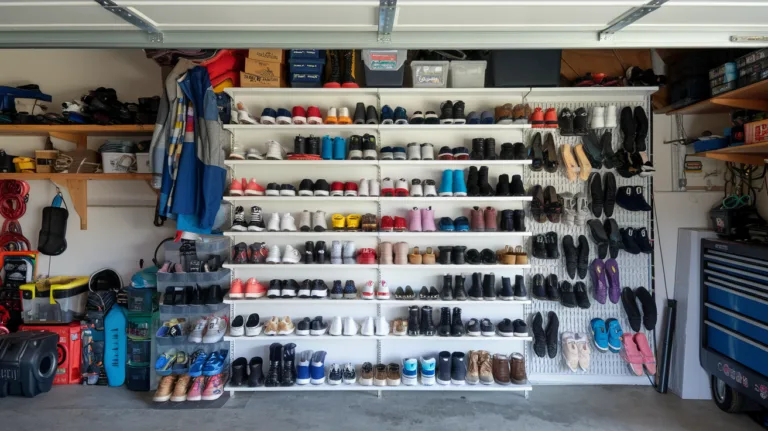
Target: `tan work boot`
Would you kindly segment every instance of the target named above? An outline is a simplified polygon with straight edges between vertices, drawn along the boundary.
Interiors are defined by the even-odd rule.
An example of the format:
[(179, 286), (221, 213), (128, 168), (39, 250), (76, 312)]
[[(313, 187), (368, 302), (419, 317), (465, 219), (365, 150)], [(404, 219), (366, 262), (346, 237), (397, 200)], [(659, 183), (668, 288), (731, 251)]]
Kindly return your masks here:
[(488, 351), (481, 350), (479, 353), (479, 379), (482, 384), (493, 384), (494, 380), (491, 357)]
[(479, 383), (479, 372), (480, 352), (471, 350), (469, 353), (469, 359), (467, 367), (466, 382), (472, 385)]
[(175, 382), (177, 376), (173, 375), (163, 376), (158, 385), (158, 389), (152, 399), (156, 402), (166, 402), (171, 398)]
[(173, 393), (170, 399), (171, 402), (181, 402), (186, 401), (187, 397), (187, 393), (192, 379), (188, 374), (184, 374), (179, 377), (174, 387)]

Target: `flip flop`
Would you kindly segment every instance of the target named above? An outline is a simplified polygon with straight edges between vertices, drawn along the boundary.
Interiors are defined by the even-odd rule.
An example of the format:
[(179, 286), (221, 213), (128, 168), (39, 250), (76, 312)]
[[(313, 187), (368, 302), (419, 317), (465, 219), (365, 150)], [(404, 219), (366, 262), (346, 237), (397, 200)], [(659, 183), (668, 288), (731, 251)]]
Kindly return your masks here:
[(634, 343), (636, 344), (643, 359), (643, 364), (647, 371), (649, 375), (655, 375), (657, 370), (655, 358), (651, 349), (647, 338), (645, 334), (641, 332), (639, 332), (634, 335)]

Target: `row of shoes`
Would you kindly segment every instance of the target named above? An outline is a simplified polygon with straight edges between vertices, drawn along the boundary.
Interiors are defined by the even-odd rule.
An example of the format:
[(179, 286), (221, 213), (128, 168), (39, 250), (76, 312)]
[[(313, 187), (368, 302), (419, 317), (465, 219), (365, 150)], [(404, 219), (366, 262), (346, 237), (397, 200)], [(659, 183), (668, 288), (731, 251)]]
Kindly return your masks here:
[[(634, 334), (625, 334), (622, 329), (620, 324), (617, 319), (611, 318), (605, 320), (598, 318), (591, 319), (590, 326), (592, 331), (594, 344), (598, 351), (605, 352), (619, 353), (622, 359), (626, 362), (633, 373), (638, 376), (642, 376), (644, 367), (648, 375), (652, 376), (656, 374), (656, 363), (655, 358), (647, 337), (643, 332), (638, 332)], [(571, 353), (566, 353), (566, 362), (568, 361), (568, 357)]]
[[(270, 264), (325, 264), (327, 252), (324, 241), (318, 241), (316, 246), (311, 240), (305, 243), (305, 250), (303, 255), (294, 247), (290, 245), (285, 245), (282, 254), (278, 245), (269, 246), (267, 255), (263, 263)], [(377, 263), (376, 249), (370, 248), (363, 248), (357, 249), (354, 241), (333, 241), (330, 250), (330, 264), (366, 264), (371, 265)], [(245, 248), (245, 243), (239, 243), (234, 246), (236, 250), (237, 259), (233, 259), (233, 263), (238, 264), (249, 262), (253, 259), (243, 256), (242, 252)], [(258, 261), (254, 263), (262, 263)]]
[[(227, 363), (228, 350), (220, 350), (207, 353), (202, 350), (197, 350), (190, 355), (188, 371), (176, 372), (181, 369), (175, 366), (179, 355), (188, 356), (183, 352), (178, 352), (173, 349), (160, 356), (156, 363), (156, 370), (161, 369), (158, 374), (163, 376), (158, 383), (158, 388), (153, 397), (155, 402), (211, 401), (218, 399), (224, 392), (224, 380), (223, 371)], [(171, 373), (165, 374), (164, 370), (170, 363)]]
[(436, 246), (437, 254), (434, 247), (427, 247), (422, 254), (419, 247), (414, 247), (410, 253), (407, 242), (398, 242), (393, 244), (389, 242), (383, 242), (379, 244), (380, 258), (379, 264), (386, 265), (390, 264), (399, 265), (414, 264), (419, 265), (423, 264), (428, 265), (490, 265), (494, 264), (519, 265), (528, 264), (528, 256), (521, 246), (512, 247), (508, 246), (494, 253), (491, 249), (469, 249), (465, 246)]
[(617, 258), (620, 250), (623, 250), (633, 255), (642, 253), (649, 254), (653, 251), (653, 247), (648, 236), (647, 228), (643, 227), (639, 228), (620, 228), (614, 218), (607, 218), (602, 224), (599, 219), (593, 219), (587, 222), (593, 241), (598, 245), (597, 253), (598, 257), (604, 259), (608, 254), (613, 259)]
[(449, 274), (443, 274), (442, 279), (442, 286), (440, 290), (433, 286), (428, 289), (424, 285), (417, 295), (411, 286), (399, 287), (395, 290), (394, 296), (395, 300), (412, 300), (416, 299), (425, 300), (459, 301), (474, 300), (498, 300), (527, 300), (527, 292), (523, 276), (516, 275), (514, 285), (509, 277), (501, 277), (501, 287), (497, 289), (495, 275), (491, 273), (484, 276), (480, 272), (471, 274), (471, 284), (468, 291), (464, 284), (469, 277), (464, 274), (457, 274), (454, 278)]
[(568, 281), (563, 281), (559, 283), (556, 274), (551, 274), (545, 277), (543, 274), (535, 274), (532, 279), (532, 296), (539, 300), (560, 302), (564, 307), (573, 308), (589, 309), (591, 305), (589, 298), (586, 284), (581, 281), (576, 282), (572, 284)]
[(197, 285), (194, 286), (189, 285), (185, 286), (170, 286), (166, 288), (163, 298), (163, 305), (168, 306), (184, 306), (207, 305), (214, 305), (223, 303), (224, 291), (220, 285), (213, 285), (205, 287)]

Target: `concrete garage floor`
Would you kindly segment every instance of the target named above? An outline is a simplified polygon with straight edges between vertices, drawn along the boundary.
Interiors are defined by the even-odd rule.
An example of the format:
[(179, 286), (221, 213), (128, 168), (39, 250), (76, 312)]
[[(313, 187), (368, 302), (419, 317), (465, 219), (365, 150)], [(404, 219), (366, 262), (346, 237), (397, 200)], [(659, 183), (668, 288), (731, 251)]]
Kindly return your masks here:
[(684, 401), (673, 395), (660, 395), (647, 387), (605, 386), (589, 387), (536, 387), (528, 401), (518, 394), (498, 393), (385, 393), (382, 400), (367, 392), (260, 393), (240, 394), (227, 401), (223, 408), (214, 410), (165, 410), (152, 408), (151, 394), (131, 392), (122, 388), (68, 386), (54, 388), (50, 393), (31, 399), (13, 397), (0, 400), (0, 429), (18, 431), (63, 430), (147, 430), (151, 431), (208, 430), (346, 430), (377, 429), (458, 431), (463, 430), (532, 430), (541, 431), (564, 430), (572, 431), (633, 430), (735, 430), (746, 431), (763, 429), (746, 416), (722, 413), (711, 401)]

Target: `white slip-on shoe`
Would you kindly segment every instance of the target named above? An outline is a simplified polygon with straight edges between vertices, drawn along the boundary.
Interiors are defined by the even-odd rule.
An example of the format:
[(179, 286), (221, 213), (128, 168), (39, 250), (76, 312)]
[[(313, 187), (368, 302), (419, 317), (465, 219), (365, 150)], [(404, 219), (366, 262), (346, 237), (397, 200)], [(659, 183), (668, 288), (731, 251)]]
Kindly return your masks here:
[(384, 316), (378, 316), (375, 322), (375, 336), (385, 336), (389, 335), (390, 327), (388, 322)]
[(418, 143), (412, 142), (407, 145), (407, 159), (410, 160), (421, 160), (421, 155), (420, 146)]
[(370, 300), (374, 299), (375, 294), (374, 290), (374, 282), (370, 279), (364, 286), (361, 290), (361, 298), (366, 300)]
[(318, 210), (312, 214), (312, 230), (316, 232), (323, 232), (327, 230), (327, 226), (326, 213), (323, 211)]
[(276, 264), (281, 262), (281, 258), (279, 246), (275, 245), (271, 245), (269, 249), (268, 255), (266, 259), (266, 263), (272, 263)]
[(343, 336), (352, 336), (357, 335), (359, 330), (359, 326), (357, 322), (351, 317), (345, 317), (343, 324)]
[(232, 321), (230, 328), (230, 336), (235, 337), (239, 337), (245, 335), (244, 320), (243, 316), (236, 316)]
[(272, 213), (267, 224), (267, 231), (272, 232), (276, 232), (280, 230), (280, 214), (278, 213)]
[(421, 182), (421, 180), (417, 179), (412, 179), (411, 183), (410, 192), (410, 196), (416, 197), (420, 197), (423, 196), (423, 188)]
[(421, 144), (421, 159), (424, 160), (434, 160), (434, 148), (433, 144), (429, 143), (425, 143)]
[(327, 334), (334, 336), (341, 336), (343, 333), (343, 322), (341, 316), (335, 316), (332, 320)]
[(381, 280), (380, 284), (379, 285), (376, 289), (376, 299), (383, 300), (391, 299), (390, 298), (390, 292), (387, 284), (385, 280)]
[(369, 186), (369, 180), (365, 179), (361, 179), (358, 186), (358, 195), (362, 197), (366, 197), (370, 195)]
[(282, 263), (291, 264), (298, 264), (301, 260), (301, 253), (297, 249), (290, 245), (286, 245), (282, 259)]
[(190, 333), (187, 340), (191, 343), (201, 343), (203, 338), (203, 334), (207, 325), (207, 318), (200, 318), (196, 323), (194, 329)]
[(374, 318), (369, 316), (363, 322), (360, 331), (360, 335), (367, 336), (373, 336), (375, 331), (374, 324)]
[(258, 150), (254, 148), (249, 148), (246, 153), (245, 158), (249, 160), (263, 160), (265, 159), (265, 155), (263, 154)]
[(311, 222), (312, 214), (307, 210), (305, 210), (300, 213), (299, 218), (299, 230), (303, 232), (307, 232), (311, 231)]
[(273, 140), (267, 141), (267, 148), (266, 159), (271, 160), (284, 160), (285, 151), (279, 142)]
[(613, 129), (613, 128), (617, 127), (617, 117), (616, 113), (617, 109), (616, 105), (608, 105), (605, 109), (605, 116), (604, 127)]
[(256, 125), (260, 122), (252, 116), (242, 102), (237, 102), (237, 123), (242, 124)]
[(428, 179), (423, 181), (423, 195), (426, 197), (436, 197), (438, 196), (437, 192), (436, 183), (433, 179)]
[(280, 225), (280, 230), (284, 232), (294, 232), (298, 230), (296, 226), (295, 221), (291, 213), (284, 213), (281, 218)]
[(260, 335), (263, 329), (263, 324), (259, 320), (259, 315), (255, 313), (251, 313), (246, 321), (245, 328), (245, 337), (251, 337)]
[(597, 106), (592, 108), (591, 129), (600, 129), (605, 128), (605, 108), (601, 106)]
[(370, 196), (375, 197), (380, 196), (380, 184), (378, 180), (373, 179), (368, 181), (369, 188), (369, 192)]

